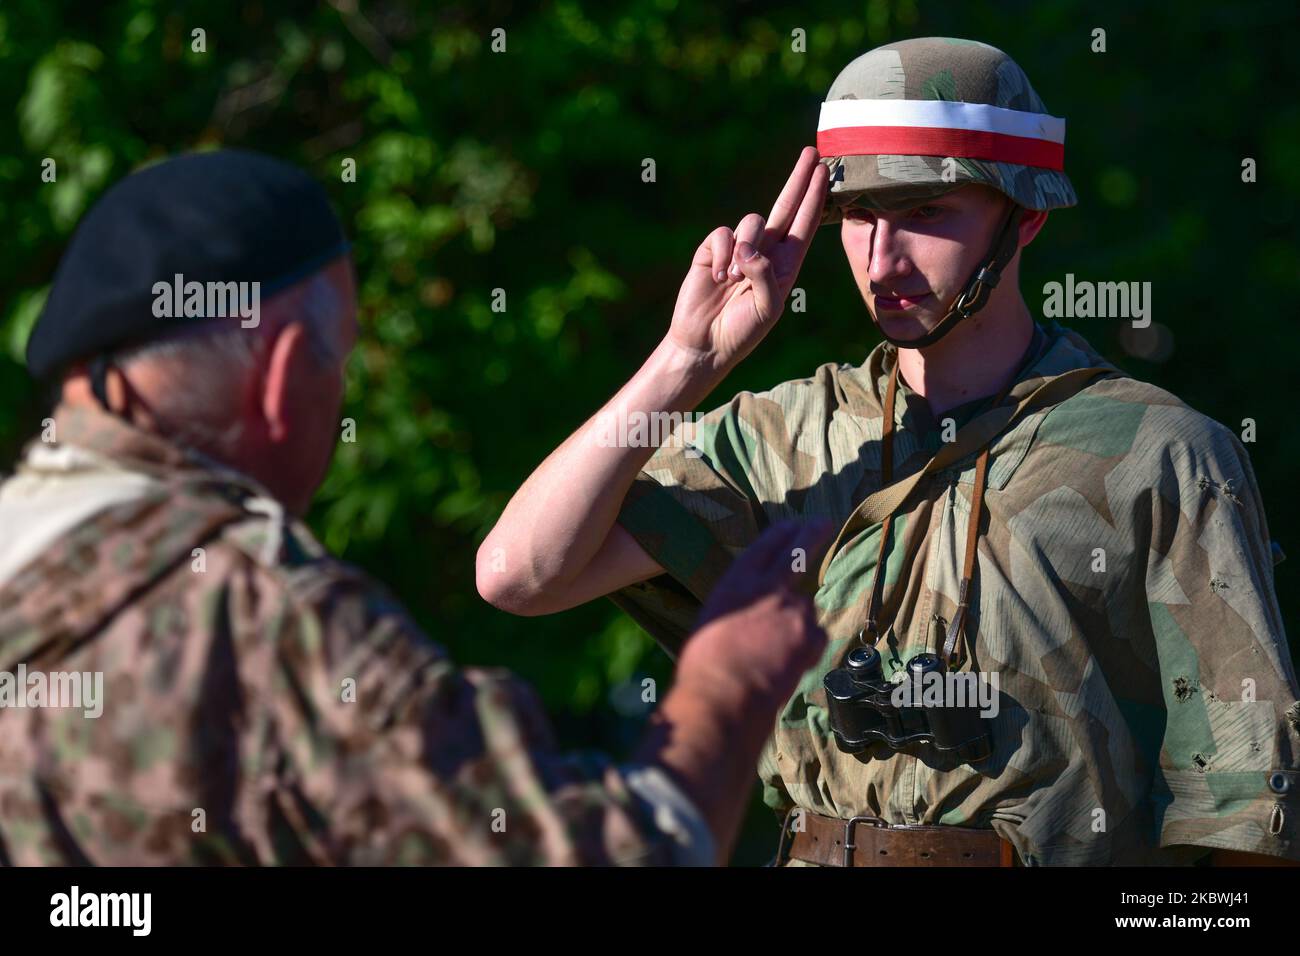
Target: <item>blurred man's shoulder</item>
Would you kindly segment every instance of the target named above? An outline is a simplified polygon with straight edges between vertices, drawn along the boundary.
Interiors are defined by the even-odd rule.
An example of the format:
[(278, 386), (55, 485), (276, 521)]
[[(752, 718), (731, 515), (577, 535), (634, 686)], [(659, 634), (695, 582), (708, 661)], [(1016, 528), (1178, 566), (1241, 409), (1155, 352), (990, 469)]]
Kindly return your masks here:
[(234, 567), (253, 569), (252, 578), (263, 592), (274, 593), (279, 603), (265, 606), (264, 614), (282, 613), (309, 617), (327, 646), (341, 651), (347, 645), (385, 635), (423, 644), (429, 643), (404, 606), (383, 582), (354, 564), (333, 556), (321, 545), (304, 523), (283, 514), (249, 514), (223, 528), (216, 545), (234, 557)]
[[(0, 672), (79, 676), (80, 686), (94, 686), (94, 698), (79, 709), (0, 708), (0, 801), (17, 808), (0, 833), (15, 861), (51, 863), (312, 862), (291, 822), (261, 815), (260, 795), (285, 785), (278, 775), (287, 760), (310, 771), (319, 807), (341, 787), (328, 748), (369, 753), (385, 727), (404, 714), (418, 720), (420, 696), (440, 692), (452, 666), (382, 586), (355, 567), (328, 556), (305, 527), (274, 504), (208, 475), (195, 482), (165, 485), (108, 506), (64, 531), (0, 587)], [(31, 798), (35, 780), (48, 788), (57, 818), (77, 820), (76, 839), (63, 839)], [(381, 776), (358, 763), (354, 789), (372, 787)], [(211, 836), (190, 827), (202, 807)], [(333, 834), (347, 830), (342, 818), (325, 821)], [(93, 702), (105, 719), (84, 720)]]
[(147, 623), (178, 608), (189, 630), (229, 630), (241, 642), (262, 640), (289, 629), (318, 633), (336, 647), (362, 638), (378, 628), (416, 638), (419, 630), (387, 588), (355, 566), (330, 556), (306, 527), (271, 499), (250, 495), (237, 486), (216, 479), (165, 484), (105, 508), (60, 533), (0, 587), (0, 635), (22, 620), (83, 637), (121, 612)]
[(251, 641), (290, 636), (308, 649), (334, 659), (364, 645), (383, 649), (383, 656), (409, 659), (415, 650), (422, 659), (438, 652), (385, 584), (356, 565), (331, 555), (302, 521), (285, 512), (277, 503), (264, 499), (246, 499), (239, 504), (239, 513), (222, 525), (202, 548), (207, 567), (197, 572), (192, 548), (188, 568), (178, 564), (176, 571), (184, 587), (186, 575), (211, 574), (204, 589), (219, 587), (232, 612), (248, 615), (239, 630)]

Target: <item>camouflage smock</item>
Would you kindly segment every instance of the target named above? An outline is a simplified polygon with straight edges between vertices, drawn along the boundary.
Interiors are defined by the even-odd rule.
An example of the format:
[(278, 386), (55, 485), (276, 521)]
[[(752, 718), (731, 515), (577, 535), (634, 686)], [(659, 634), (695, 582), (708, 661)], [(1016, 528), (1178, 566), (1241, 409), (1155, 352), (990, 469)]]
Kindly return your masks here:
[[(839, 752), (829, 729), (822, 678), (857, 642), (882, 526), (865, 528), (839, 552), (815, 598), (831, 644), (779, 716), (759, 765), (766, 803), (779, 812), (795, 806), (834, 817), (874, 814), (892, 823), (991, 827), (1013, 844), (1025, 864), (1177, 864), (1221, 848), (1300, 859), (1300, 739), (1297, 685), (1273, 587), (1273, 563), (1264, 510), (1248, 457), (1235, 435), (1160, 388), (1126, 377), (1106, 377), (1054, 407), (1028, 414), (992, 445), (967, 638), (971, 654), (964, 669), (998, 673), (1000, 694), (992, 757), (975, 767), (891, 752), (879, 743), (860, 756)], [(695, 612), (732, 558), (774, 520), (820, 516), (842, 525), (856, 505), (879, 487), (883, 394), (897, 350), (882, 343), (860, 368), (836, 363), (760, 394), (744, 392), (698, 421), (693, 440), (663, 445), (635, 481), (617, 519), (668, 572), (610, 596), (671, 651), (680, 646)], [(895, 517), (880, 619), (895, 628), (879, 645), (888, 676), (917, 652), (937, 652), (956, 604), (975, 456), (927, 478)], [(939, 449), (940, 435), (926, 405), (899, 377), (894, 440), (895, 479), (917, 471)], [(1052, 323), (1005, 401), (1014, 403), (1047, 377), (1074, 368), (1108, 364), (1077, 334)]]
[(0, 864), (493, 864), (648, 863), (676, 861), (671, 844), (620, 771), (601, 758), (557, 753), (545, 714), (529, 690), (503, 672), (459, 669), (417, 627), (396, 600), (357, 569), (328, 556), (302, 524), (283, 514), (258, 485), (99, 411), (62, 409), (54, 417), (54, 443), (32, 442), (15, 483), (39, 456), (67, 477), (65, 492), (32, 494), (32, 508), (71, 508), (81, 499), (76, 478), (148, 482), (64, 533), (0, 585), (0, 670), (103, 672), (104, 700), (98, 718), (70, 709), (0, 707)]

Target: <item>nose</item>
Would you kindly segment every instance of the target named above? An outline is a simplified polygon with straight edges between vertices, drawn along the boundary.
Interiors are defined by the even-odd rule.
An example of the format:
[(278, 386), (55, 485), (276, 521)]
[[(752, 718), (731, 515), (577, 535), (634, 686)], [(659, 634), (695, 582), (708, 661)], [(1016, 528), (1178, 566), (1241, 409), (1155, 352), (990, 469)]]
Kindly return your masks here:
[(895, 284), (895, 280), (906, 277), (913, 271), (914, 267), (907, 252), (906, 245), (899, 232), (886, 217), (877, 215), (871, 240), (871, 257), (868, 275), (872, 283), (888, 288)]

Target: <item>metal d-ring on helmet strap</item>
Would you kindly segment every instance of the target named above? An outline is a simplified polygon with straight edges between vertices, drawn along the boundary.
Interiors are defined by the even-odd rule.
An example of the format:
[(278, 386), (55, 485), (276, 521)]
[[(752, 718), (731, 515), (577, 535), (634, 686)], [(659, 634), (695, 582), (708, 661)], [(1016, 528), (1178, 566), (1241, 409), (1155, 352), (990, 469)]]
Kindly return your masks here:
[(944, 318), (932, 329), (920, 337), (905, 340), (892, 337), (881, 328), (882, 337), (899, 348), (924, 348), (937, 342), (961, 321), (978, 311), (985, 305), (993, 288), (997, 285), (1002, 273), (1018, 248), (1018, 227), (1022, 207), (1013, 202), (1006, 219), (991, 249), (991, 253), (983, 265), (976, 269)]

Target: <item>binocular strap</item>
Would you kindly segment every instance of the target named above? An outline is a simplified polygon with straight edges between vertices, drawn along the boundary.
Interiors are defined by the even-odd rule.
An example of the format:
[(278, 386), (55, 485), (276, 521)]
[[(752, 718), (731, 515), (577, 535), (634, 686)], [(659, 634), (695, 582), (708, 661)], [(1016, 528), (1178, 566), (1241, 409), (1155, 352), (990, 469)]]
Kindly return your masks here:
[(864, 644), (874, 645), (881, 635), (877, 616), (883, 603), (883, 578), (881, 572), (886, 556), (894, 515), (906, 501), (921, 479), (979, 451), (971, 494), (967, 536), (957, 609), (947, 631), (941, 656), (949, 667), (959, 667), (966, 660), (964, 635), (976, 558), (991, 443), (999, 434), (1031, 410), (1056, 404), (1080, 391), (1100, 375), (1118, 373), (1115, 368), (1097, 367), (1074, 369), (1047, 379), (1016, 406), (1001, 405), (1016, 382), (1008, 383), (997, 396), (989, 409), (970, 422), (918, 472), (896, 483), (893, 479), (893, 438), (899, 363), (897, 355), (890, 373), (884, 401), (881, 443), (881, 469), (882, 487), (854, 509), (823, 558), (818, 577), (818, 588), (824, 583), (827, 570), (844, 543), (870, 524), (881, 523), (881, 536), (866, 609), (866, 621), (859, 635)]

